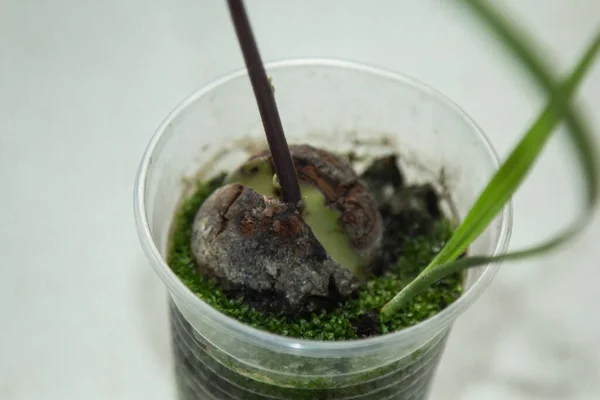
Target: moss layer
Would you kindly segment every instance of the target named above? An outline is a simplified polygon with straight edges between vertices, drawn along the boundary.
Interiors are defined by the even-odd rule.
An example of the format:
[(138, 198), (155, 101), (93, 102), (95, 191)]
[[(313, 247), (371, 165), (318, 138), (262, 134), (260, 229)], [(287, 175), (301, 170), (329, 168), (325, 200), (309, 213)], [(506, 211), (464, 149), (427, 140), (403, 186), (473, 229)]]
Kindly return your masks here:
[(383, 319), (377, 311), (405, 286), (416, 277), (450, 237), (453, 227), (449, 221), (444, 219), (433, 223), (430, 229), (415, 229), (411, 227), (412, 232), (418, 231), (426, 232), (406, 237), (406, 232), (399, 231), (394, 233), (403, 247), (402, 255), (397, 261), (395, 266), (382, 276), (372, 278), (358, 290), (358, 295), (331, 310), (292, 318), (273, 314), (266, 314), (244, 304), (243, 298), (239, 299), (229, 298), (214, 280), (205, 278), (196, 272), (190, 244), (193, 221), (196, 213), (203, 202), (224, 181), (224, 174), (210, 181), (197, 183), (196, 191), (184, 200), (176, 216), (167, 261), (171, 268), (192, 291), (211, 306), (225, 314), (251, 326), (280, 335), (315, 340), (345, 340), (356, 339), (366, 335), (360, 331), (361, 319), (377, 317), (381, 334), (399, 330), (416, 324), (438, 313), (458, 298), (463, 290), (461, 275), (457, 273), (441, 280), (391, 318)]

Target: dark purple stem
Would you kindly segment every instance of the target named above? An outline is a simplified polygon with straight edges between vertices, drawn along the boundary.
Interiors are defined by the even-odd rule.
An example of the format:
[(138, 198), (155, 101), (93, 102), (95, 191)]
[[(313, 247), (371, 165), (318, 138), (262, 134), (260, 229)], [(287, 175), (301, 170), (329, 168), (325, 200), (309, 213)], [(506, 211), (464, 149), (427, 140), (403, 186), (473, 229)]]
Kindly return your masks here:
[(283, 202), (296, 203), (300, 201), (301, 195), (295, 168), (284, 133), (271, 85), (266, 74), (247, 14), (242, 0), (227, 0), (231, 16), (249, 75), (259, 110), (277, 175), (282, 191)]

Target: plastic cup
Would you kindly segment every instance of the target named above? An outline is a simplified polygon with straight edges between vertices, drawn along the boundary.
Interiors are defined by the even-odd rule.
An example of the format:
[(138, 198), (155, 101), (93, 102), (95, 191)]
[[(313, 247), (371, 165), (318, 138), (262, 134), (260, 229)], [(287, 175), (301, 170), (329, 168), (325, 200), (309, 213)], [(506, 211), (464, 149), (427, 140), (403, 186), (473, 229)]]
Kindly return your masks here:
[[(247, 157), (240, 149), (262, 139), (264, 133), (247, 74), (244, 70), (218, 80), (194, 93), (171, 112), (152, 138), (141, 163), (135, 189), (135, 217), (141, 244), (152, 266), (169, 290), (171, 330), (176, 382), (180, 399), (312, 399), (422, 399), (426, 396), (453, 323), (482, 293), (495, 275), (498, 265), (469, 270), (465, 277), (465, 292), (459, 299), (437, 315), (411, 328), (373, 338), (349, 341), (321, 342), (279, 336), (247, 326), (216, 311), (193, 294), (177, 277), (165, 262), (171, 224), (179, 202), (188, 192), (190, 180), (236, 166)], [(374, 155), (399, 151), (403, 168), (409, 181), (437, 181), (443, 176), (442, 187), (450, 193), (449, 211), (463, 217), (498, 166), (498, 159), (481, 130), (458, 106), (431, 88), (407, 77), (348, 62), (327, 60), (292, 60), (266, 65), (276, 89), (275, 93), (289, 143), (304, 142), (336, 151), (356, 149)], [(508, 205), (470, 248), (471, 254), (500, 254), (507, 249), (511, 227), (511, 211)]]

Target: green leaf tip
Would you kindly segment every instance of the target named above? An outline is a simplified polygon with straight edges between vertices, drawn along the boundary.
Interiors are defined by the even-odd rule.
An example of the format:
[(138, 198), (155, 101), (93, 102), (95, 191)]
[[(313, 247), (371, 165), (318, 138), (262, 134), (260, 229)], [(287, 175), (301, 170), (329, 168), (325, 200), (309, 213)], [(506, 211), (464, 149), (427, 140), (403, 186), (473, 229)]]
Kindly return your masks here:
[[(543, 63), (539, 61), (532, 44), (505, 21), (496, 10), (478, 0), (462, 0), (483, 20), (492, 28), (504, 43), (520, 60), (536, 80), (550, 95), (550, 100), (547, 106), (489, 182), (465, 218), (444, 247), (423, 272), (383, 307), (381, 311), (383, 315), (390, 315), (396, 312), (415, 296), (421, 293), (440, 279), (452, 273), (469, 268), (497, 262), (521, 259), (547, 252), (568, 241), (587, 224), (598, 200), (598, 171), (591, 136), (581, 118), (570, 106), (570, 101), (589, 69), (600, 47), (600, 31), (596, 36), (568, 78), (560, 85), (555, 85), (554, 80)], [(471, 256), (456, 260), (484, 230), (504, 207), (521, 184), (535, 162), (554, 129), (563, 117), (569, 129), (569, 137), (572, 141), (581, 167), (586, 179), (587, 189), (586, 206), (584, 212), (568, 229), (546, 242), (523, 250), (492, 256)]]

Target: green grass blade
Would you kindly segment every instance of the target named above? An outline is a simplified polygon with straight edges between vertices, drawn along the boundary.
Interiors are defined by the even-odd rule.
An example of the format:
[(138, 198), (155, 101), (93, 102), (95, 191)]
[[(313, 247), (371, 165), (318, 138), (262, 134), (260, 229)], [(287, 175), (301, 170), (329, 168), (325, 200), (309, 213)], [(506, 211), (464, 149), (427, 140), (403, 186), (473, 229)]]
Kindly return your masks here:
[[(509, 156), (492, 179), (469, 212), (463, 223), (458, 228), (452, 238), (432, 263), (432, 265), (455, 259), (466, 250), (468, 246), (489, 224), (518, 188), (538, 157), (547, 141), (560, 120), (569, 99), (574, 93), (589, 68), (600, 45), (600, 34), (588, 50), (571, 76), (559, 91), (515, 149)], [(593, 183), (597, 179), (592, 179)], [(590, 171), (595, 174), (594, 170)]]
[[(472, 0), (462, 0), (472, 6), (473, 10), (489, 24), (509, 48), (518, 56), (538, 82), (542, 86), (551, 94), (551, 100), (546, 108), (493, 177), (452, 237), (438, 255), (420, 275), (383, 307), (382, 314), (392, 314), (413, 297), (421, 292), (446, 275), (468, 268), (496, 262), (520, 259), (546, 252), (562, 244), (571, 238), (585, 226), (596, 203), (598, 195), (598, 177), (592, 142), (583, 124), (569, 105), (569, 101), (586, 74), (600, 46), (600, 32), (596, 37), (566, 82), (555, 89), (551, 76), (536, 56), (532, 46), (519, 39), (520, 35), (507, 24), (498, 13), (478, 1)], [(578, 158), (586, 178), (587, 187), (586, 208), (581, 217), (565, 231), (547, 242), (528, 249), (491, 257), (476, 256), (456, 260), (485, 229), (510, 199), (522, 182), (538, 157), (551, 134), (561, 118), (565, 118)]]
[[(555, 94), (556, 85), (553, 78), (545, 64), (537, 55), (536, 47), (524, 32), (520, 32), (512, 25), (496, 10), (481, 0), (458, 0), (465, 3), (472, 12), (485, 22), (511, 52), (518, 58), (534, 79), (550, 96)], [(598, 169), (597, 161), (593, 151), (593, 141), (590, 134), (581, 117), (570, 105), (565, 102), (565, 109), (563, 117), (569, 129), (570, 137), (577, 153), (577, 161), (581, 164), (589, 189), (587, 193), (588, 204), (597, 202), (599, 181), (596, 177)], [(592, 56), (595, 52), (594, 47), (598, 45), (598, 32), (595, 39), (589, 47), (587, 53)]]

